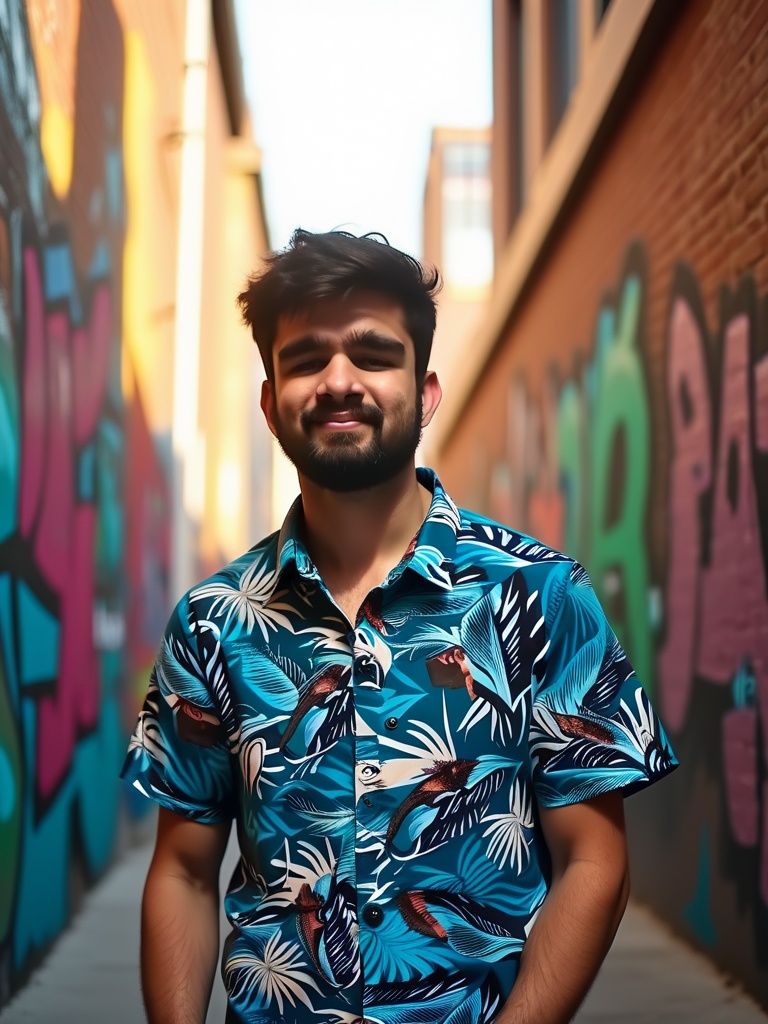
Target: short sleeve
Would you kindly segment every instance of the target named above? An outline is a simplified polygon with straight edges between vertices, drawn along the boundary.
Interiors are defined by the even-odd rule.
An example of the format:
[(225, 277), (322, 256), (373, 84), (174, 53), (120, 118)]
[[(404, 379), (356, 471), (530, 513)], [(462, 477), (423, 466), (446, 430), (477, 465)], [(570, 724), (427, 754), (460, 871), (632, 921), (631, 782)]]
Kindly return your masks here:
[[(206, 679), (222, 676), (200, 656), (196, 622), (189, 614), (186, 601), (182, 601), (175, 610), (167, 627), (152, 673), (145, 701), (130, 741), (121, 776), (143, 794), (163, 806), (190, 819), (204, 823), (222, 822), (233, 818), (234, 790), (230, 746)], [(219, 645), (215, 644), (209, 657), (220, 657)]]
[(663, 777), (678, 765), (663, 729), (644, 690), (606, 618), (585, 570), (578, 563), (566, 562), (556, 570), (567, 575), (548, 589), (560, 598), (555, 608), (543, 610), (548, 636), (545, 667), (538, 681), (534, 680), (529, 746), (536, 797), (543, 806), (557, 806), (583, 801), (617, 789), (628, 795)]

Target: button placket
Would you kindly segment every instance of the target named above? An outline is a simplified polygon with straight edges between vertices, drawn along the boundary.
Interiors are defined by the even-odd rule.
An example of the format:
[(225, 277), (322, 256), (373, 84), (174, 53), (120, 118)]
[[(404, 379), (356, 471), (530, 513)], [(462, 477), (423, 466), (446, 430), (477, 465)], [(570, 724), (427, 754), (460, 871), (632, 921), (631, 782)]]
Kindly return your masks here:
[[(379, 850), (376, 841), (376, 831), (382, 828), (382, 814), (386, 804), (385, 793), (378, 784), (381, 759), (379, 739), (385, 695), (382, 691), (389, 666), (390, 651), (375, 625), (365, 615), (348, 635), (353, 651), (353, 685), (356, 708), (355, 761), (356, 811), (355, 815), (356, 845), (355, 857), (358, 913), (362, 927), (377, 927), (384, 915), (380, 907), (366, 902), (375, 888), (375, 879), (379, 861)], [(377, 607), (368, 602), (372, 616), (376, 619)]]

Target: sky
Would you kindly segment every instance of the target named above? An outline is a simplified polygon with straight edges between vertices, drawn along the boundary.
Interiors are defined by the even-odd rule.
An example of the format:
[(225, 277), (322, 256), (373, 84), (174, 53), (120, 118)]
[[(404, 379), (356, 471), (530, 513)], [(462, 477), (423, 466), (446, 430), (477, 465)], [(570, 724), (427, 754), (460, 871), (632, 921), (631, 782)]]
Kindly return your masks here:
[(245, 85), (257, 144), (263, 149), (263, 185), (272, 248), (284, 248), (297, 225), (314, 231), (341, 228), (357, 233), (380, 230), (394, 246), (422, 256), (422, 206), (432, 126), (483, 127), (492, 119), (491, 56), (491, 0), (236, 0)]

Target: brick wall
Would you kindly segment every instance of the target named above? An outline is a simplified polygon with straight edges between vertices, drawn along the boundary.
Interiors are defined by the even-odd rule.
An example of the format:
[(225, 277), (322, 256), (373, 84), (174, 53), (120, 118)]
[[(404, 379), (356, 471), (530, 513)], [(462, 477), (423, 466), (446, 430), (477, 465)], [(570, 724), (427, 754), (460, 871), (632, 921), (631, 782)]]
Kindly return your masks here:
[(675, 928), (739, 977), (768, 1005), (768, 607), (765, 582), (768, 530), (768, 5), (747, 0), (690, 0), (659, 44), (489, 363), (443, 454), (439, 469), (454, 496), (567, 550), (585, 562), (611, 617), (668, 728), (684, 766), (671, 779), (630, 802), (635, 893), (668, 918)]

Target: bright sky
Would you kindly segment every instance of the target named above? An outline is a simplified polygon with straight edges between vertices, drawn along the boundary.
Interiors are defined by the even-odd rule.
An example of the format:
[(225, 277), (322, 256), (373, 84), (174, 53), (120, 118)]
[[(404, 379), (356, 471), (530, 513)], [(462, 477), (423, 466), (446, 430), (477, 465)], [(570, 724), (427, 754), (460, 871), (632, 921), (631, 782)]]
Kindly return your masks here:
[(341, 227), (356, 233), (375, 230), (383, 232), (394, 246), (421, 256), (423, 195), (432, 126), (482, 127), (491, 123), (491, 0), (236, 0), (245, 82), (256, 140), (263, 150), (263, 184), (272, 246), (282, 249), (296, 225), (315, 231)]

